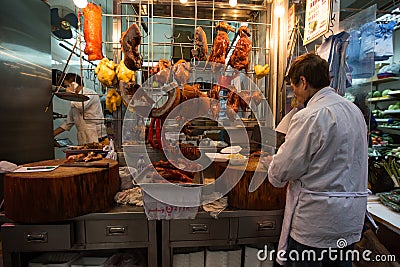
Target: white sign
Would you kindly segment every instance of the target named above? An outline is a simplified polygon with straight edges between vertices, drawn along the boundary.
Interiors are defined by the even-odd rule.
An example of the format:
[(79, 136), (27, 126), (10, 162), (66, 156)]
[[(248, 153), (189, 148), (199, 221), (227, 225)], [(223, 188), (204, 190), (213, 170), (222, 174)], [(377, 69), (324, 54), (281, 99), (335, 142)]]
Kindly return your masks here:
[(331, 14), (331, 4), (330, 0), (307, 0), (306, 5), (305, 27), (304, 36), (304, 40), (303, 44), (305, 45), (313, 41), (318, 38), (329, 30), (329, 26)]

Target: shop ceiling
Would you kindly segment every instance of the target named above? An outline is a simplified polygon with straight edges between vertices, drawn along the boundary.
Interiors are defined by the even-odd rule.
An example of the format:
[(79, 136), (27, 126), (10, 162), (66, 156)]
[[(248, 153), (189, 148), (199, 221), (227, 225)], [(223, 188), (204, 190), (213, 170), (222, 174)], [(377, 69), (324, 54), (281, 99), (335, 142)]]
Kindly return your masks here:
[(377, 18), (385, 14), (389, 13), (400, 5), (400, 1), (398, 0), (379, 0), (375, 1), (367, 0), (341, 0), (340, 3), (340, 7), (341, 11), (340, 16), (340, 20), (344, 20), (344, 19), (349, 17), (364, 9), (365, 9), (375, 4), (377, 5)]

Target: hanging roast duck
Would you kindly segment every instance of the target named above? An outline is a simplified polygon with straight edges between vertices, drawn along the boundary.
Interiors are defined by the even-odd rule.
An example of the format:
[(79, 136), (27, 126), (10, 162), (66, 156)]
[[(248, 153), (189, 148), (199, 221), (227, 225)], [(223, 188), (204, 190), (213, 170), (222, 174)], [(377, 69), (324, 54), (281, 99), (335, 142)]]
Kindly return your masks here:
[(241, 26), (238, 31), (240, 38), (237, 42), (234, 50), (229, 60), (228, 64), (239, 71), (243, 69), (247, 72), (249, 67), (249, 54), (251, 50), (252, 46), (252, 44), (248, 37), (251, 36), (247, 26)]

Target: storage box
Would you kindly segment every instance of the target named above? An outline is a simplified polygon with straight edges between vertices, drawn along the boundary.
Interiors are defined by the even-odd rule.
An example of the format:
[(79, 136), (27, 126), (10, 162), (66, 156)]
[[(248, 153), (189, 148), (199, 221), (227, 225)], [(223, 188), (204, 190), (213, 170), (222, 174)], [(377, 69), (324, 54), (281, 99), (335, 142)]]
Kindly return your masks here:
[(206, 262), (205, 266), (208, 267), (220, 266), (221, 267), (240, 267), (241, 265), (241, 257), (242, 251), (243, 250), (239, 249), (238, 250), (220, 251), (215, 251), (207, 250), (206, 253)]
[(181, 254), (174, 254), (173, 257), (173, 267), (188, 267), (186, 266), (195, 267), (204, 267), (204, 251), (200, 251), (198, 252), (187, 253)]
[(198, 185), (188, 185), (166, 184), (149, 183), (145, 184), (140, 184), (142, 191), (145, 212), (148, 220), (175, 219), (194, 219), (198, 211), (200, 205), (201, 193), (201, 187)]

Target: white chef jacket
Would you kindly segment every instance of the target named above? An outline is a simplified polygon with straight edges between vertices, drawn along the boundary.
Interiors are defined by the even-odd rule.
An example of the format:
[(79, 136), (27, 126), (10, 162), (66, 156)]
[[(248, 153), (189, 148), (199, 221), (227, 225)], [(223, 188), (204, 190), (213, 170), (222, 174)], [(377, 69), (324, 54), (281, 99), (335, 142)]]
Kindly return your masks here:
[(357, 106), (335, 93), (334, 88), (326, 87), (317, 92), (309, 101), (307, 107), (297, 112), (291, 120), (285, 142), (274, 156), (268, 171), (269, 180), (274, 186), (282, 187), (289, 181), (282, 234), (286, 226), (291, 237), (302, 244), (319, 248), (337, 248), (337, 240), (343, 238), (349, 245), (360, 240), (363, 226), (367, 203), (367, 177), (368, 157), (367, 128), (363, 115)]
[(60, 127), (67, 131), (68, 131), (75, 125), (77, 129), (77, 134), (78, 144), (81, 145), (94, 142), (98, 142), (100, 137), (102, 137), (102, 123), (103, 113), (99, 96), (96, 92), (92, 90), (87, 88), (83, 88), (79, 93), (83, 94), (89, 97), (89, 100), (83, 102), (79, 102), (71, 101), (71, 107), (66, 119), (64, 123)]

